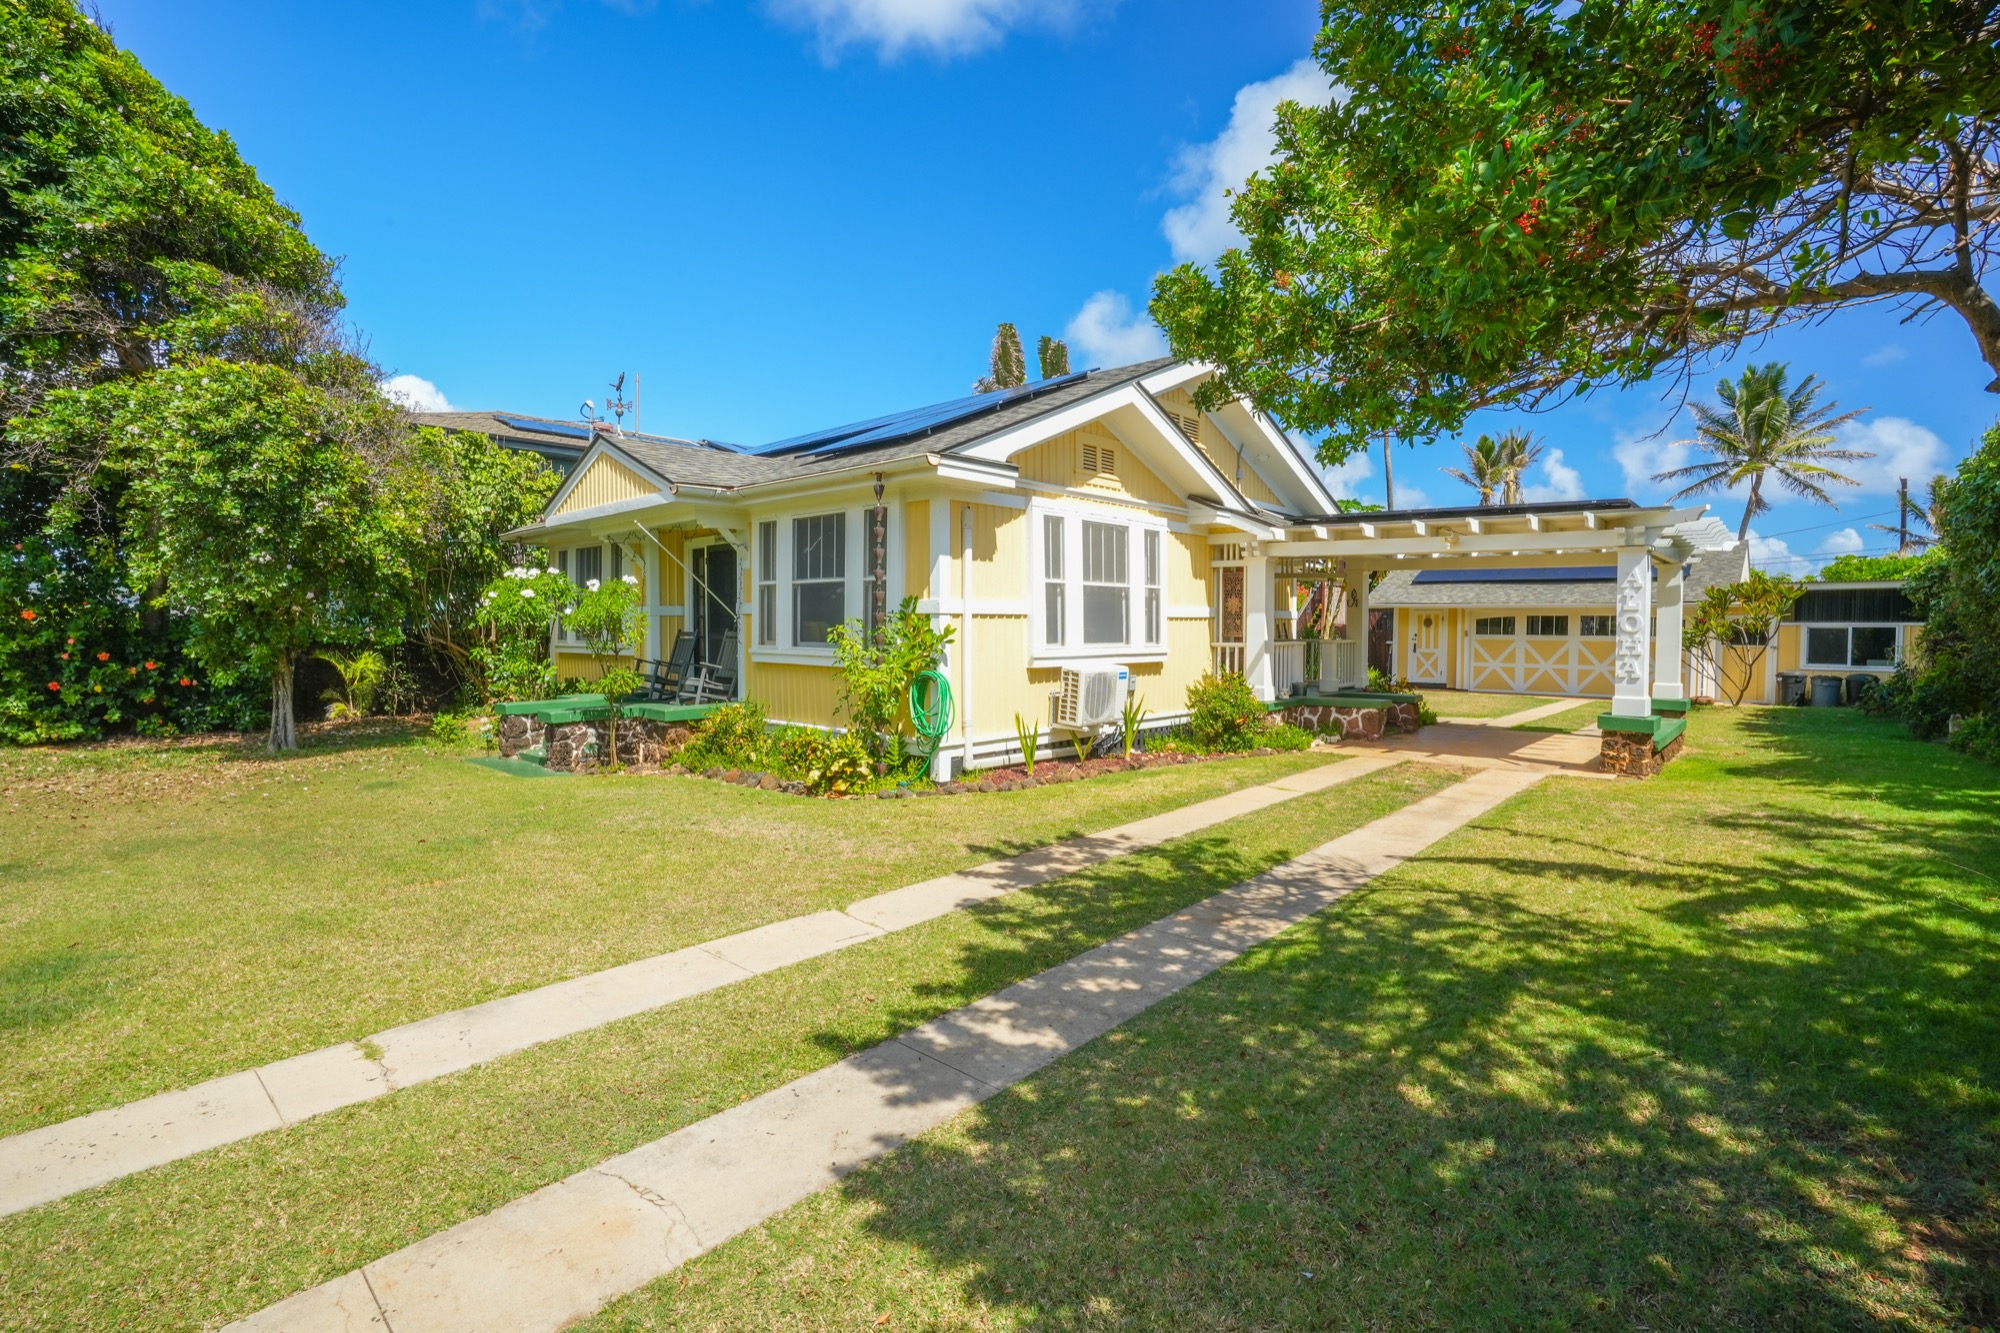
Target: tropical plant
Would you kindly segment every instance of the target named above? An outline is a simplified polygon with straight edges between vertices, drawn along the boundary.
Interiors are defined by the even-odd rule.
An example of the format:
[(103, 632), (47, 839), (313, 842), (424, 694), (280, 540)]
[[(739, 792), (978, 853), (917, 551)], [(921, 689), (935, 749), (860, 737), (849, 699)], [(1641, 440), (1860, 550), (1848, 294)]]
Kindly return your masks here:
[(1709, 588), (1683, 620), (1682, 645), (1704, 668), (1703, 674), (1715, 682), (1718, 692), (1729, 690), (1729, 703), (1740, 704), (1752, 685), (1761, 678), (1763, 663), (1778, 623), (1807, 588), (1803, 581), (1788, 576), (1753, 570), (1743, 582)]
[(1040, 733), (1038, 726), (1025, 720), (1020, 713), (1015, 712), (1013, 722), (1018, 745), (1023, 758), (1022, 760), (1027, 776), (1032, 777), (1034, 772)]
[(1038, 359), (1041, 378), (1045, 380), (1065, 376), (1071, 373), (1069, 350), (1065, 341), (1044, 334), (1038, 341)]
[(989, 373), (973, 384), (976, 393), (988, 393), (1023, 385), (1026, 381), (1025, 358), (1018, 329), (1013, 323), (1002, 322), (997, 327), (989, 355)]
[(332, 667), (340, 678), (341, 686), (323, 691), (322, 700), (329, 703), (328, 716), (330, 720), (358, 718), (370, 713), (387, 674), (387, 661), (376, 649), (364, 649), (350, 654), (322, 650), (318, 656)]
[(471, 618), (474, 627), (483, 638), (470, 649), (487, 687), (488, 699), (528, 699), (545, 697), (554, 690), (554, 668), (548, 652), (555, 623), (565, 607), (574, 606), (584, 591), (558, 569), (516, 565), (488, 583)]
[(1698, 424), (1696, 437), (1678, 444), (1693, 445), (1713, 456), (1710, 460), (1656, 474), (1655, 481), (1686, 484), (1671, 498), (1678, 500), (1749, 484), (1749, 490), (1738, 536), (1747, 541), (1751, 520), (1772, 507), (1763, 492), (1767, 476), (1796, 495), (1837, 509), (1825, 486), (1860, 484), (1826, 464), (1866, 460), (1873, 454), (1835, 447), (1837, 426), (1861, 415), (1867, 408), (1837, 414), (1835, 403), (1819, 404), (1824, 384), (1812, 375), (1790, 386), (1785, 362), (1746, 365), (1738, 381), (1722, 379), (1716, 388), (1721, 407), (1697, 402), (1689, 404)]
[(1948, 480), (1942, 475), (1935, 475), (1929, 483), (1925, 497), (1921, 502), (1910, 497), (1906, 480), (1899, 485), (1897, 524), (1868, 523), (1870, 529), (1898, 536), (1897, 557), (1909, 557), (1936, 546), (1941, 526), (1942, 491)]
[(1811, 580), (1823, 582), (1885, 581), (1906, 579), (1942, 558), (1941, 549), (1933, 547), (1922, 554), (1880, 555), (1843, 554), (1827, 562)]
[(1515, 506), (1524, 502), (1524, 475), (1543, 456), (1545, 445), (1526, 432), (1516, 430), (1504, 433), (1496, 443), (1501, 462), (1503, 503)]
[(1222, 367), (1204, 396), (1245, 396), (1295, 430), (1328, 430), (1328, 461), (1359, 451), (1383, 431), (1418, 440), (1459, 431), (1472, 410), (1505, 403), (1547, 407), (1597, 386), (1643, 380), (1664, 369), (1684, 381), (1747, 341), (1850, 302), (1955, 312), (1994, 374), (2000, 375), (2000, 304), (1982, 284), (2000, 244), (1991, 216), (2000, 202), (2000, 77), (1992, 3), (1928, 0), (1857, 7), (1842, 0), (1785, 4), (1635, 4), (1628, 0), (1382, 0), (1324, 6), (1312, 52), (1326, 74), (1326, 96), (1278, 108), (1274, 161), (1232, 194), (1231, 216), (1244, 241), (1210, 263), (1182, 265), (1157, 280), (1151, 310), (1177, 356)]
[(1479, 506), (1495, 505), (1497, 496), (1505, 484), (1504, 464), (1498, 445), (1491, 436), (1482, 434), (1473, 444), (1460, 446), (1467, 462), (1464, 468), (1453, 467), (1441, 469), (1446, 475), (1471, 487), (1477, 492)]
[(1187, 688), (1187, 701), (1190, 713), (1188, 727), (1191, 738), (1203, 751), (1230, 752), (1253, 748), (1268, 722), (1266, 711), (1241, 672), (1218, 673), (1209, 672)]
[(874, 630), (855, 619), (833, 629), (829, 635), (840, 677), (841, 707), (849, 723), (880, 762), (897, 762), (909, 691), (920, 673), (936, 669), (954, 632), (950, 625), (935, 626), (930, 616), (917, 612), (917, 600), (910, 596)]
[(1131, 757), (1148, 716), (1143, 695), (1128, 694), (1121, 716), (1121, 734), (1123, 755), (1127, 760)]

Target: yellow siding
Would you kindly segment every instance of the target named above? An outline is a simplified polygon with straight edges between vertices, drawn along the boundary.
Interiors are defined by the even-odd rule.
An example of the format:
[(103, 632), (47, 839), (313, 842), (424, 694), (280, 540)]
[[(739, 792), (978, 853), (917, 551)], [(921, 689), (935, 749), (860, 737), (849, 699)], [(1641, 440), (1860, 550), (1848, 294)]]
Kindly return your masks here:
[(903, 533), (905, 549), (905, 594), (921, 599), (927, 599), (937, 595), (929, 586), (930, 568), (930, 501), (909, 501), (904, 507)]
[(831, 726), (840, 724), (838, 704), (838, 673), (830, 667), (783, 663), (760, 663), (753, 661), (749, 664), (744, 695), (760, 703), (771, 720), (806, 725)]
[(1792, 672), (1800, 671), (1803, 654), (1803, 626), (1795, 623), (1783, 623), (1778, 627), (1776, 649), (1778, 656), (1777, 671)]
[(1180, 606), (1208, 605), (1210, 601), (1210, 578), (1209, 547), (1206, 538), (1198, 535), (1169, 533), (1164, 555), (1166, 566), (1165, 596), (1169, 607)]
[(1026, 511), (974, 504), (972, 508), (974, 516), (970, 594), (974, 599), (1020, 601), (1027, 596), (1028, 562), (1028, 524)]
[[(1016, 712), (1046, 733), (1050, 715), (1050, 694), (1060, 687), (1060, 669), (1027, 669), (1019, 665), (1029, 658), (1029, 621), (1023, 616), (975, 616), (971, 622), (971, 728), (975, 742), (1012, 737)], [(1145, 708), (1152, 716), (1185, 712), (1187, 689), (1210, 668), (1209, 626), (1202, 620), (1169, 621), (1166, 627), (1168, 654), (1164, 662), (1130, 664), (1133, 693), (1144, 696)]]
[(556, 511), (558, 515), (621, 501), (657, 495), (659, 489), (611, 456), (601, 455), (578, 480)]
[[(1095, 427), (1084, 427), (1022, 452), (1013, 459), (1025, 479), (1153, 504), (1179, 506), (1183, 499), (1112, 435)], [(1113, 475), (1103, 475), (1084, 471), (1080, 460), (1084, 443), (1113, 451), (1115, 466)]]

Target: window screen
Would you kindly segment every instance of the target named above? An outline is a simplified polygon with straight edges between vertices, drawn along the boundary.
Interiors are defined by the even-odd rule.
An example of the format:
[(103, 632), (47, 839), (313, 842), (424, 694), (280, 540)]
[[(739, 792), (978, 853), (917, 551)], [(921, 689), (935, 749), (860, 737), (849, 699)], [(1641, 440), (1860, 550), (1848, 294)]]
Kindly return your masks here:
[(1048, 514), (1044, 519), (1043, 552), (1044, 607), (1043, 614), (1045, 645), (1060, 646), (1066, 642), (1066, 589), (1064, 581), (1064, 559), (1065, 523), (1062, 517)]
[(846, 621), (845, 514), (837, 513), (795, 519), (793, 543), (793, 641), (796, 646), (817, 646), (826, 643), (830, 630)]
[(1123, 644), (1129, 640), (1129, 614), (1128, 529), (1124, 526), (1085, 521), (1081, 523), (1082, 534), (1083, 632), (1085, 644)]
[(1848, 665), (1849, 630), (1846, 626), (1835, 627), (1809, 627), (1807, 631), (1807, 662), (1818, 665)]
[(1895, 655), (1896, 629), (1890, 626), (1855, 626), (1851, 630), (1850, 666), (1892, 666)]
[(756, 639), (760, 646), (775, 646), (777, 642), (776, 608), (778, 568), (777, 560), (778, 526), (774, 520), (758, 524), (757, 566)]
[(1163, 640), (1162, 567), (1161, 533), (1155, 530), (1147, 530), (1143, 532), (1144, 620), (1145, 643), (1158, 646)]
[(1516, 617), (1511, 616), (1480, 617), (1475, 620), (1475, 634), (1482, 636), (1513, 636), (1516, 631)]

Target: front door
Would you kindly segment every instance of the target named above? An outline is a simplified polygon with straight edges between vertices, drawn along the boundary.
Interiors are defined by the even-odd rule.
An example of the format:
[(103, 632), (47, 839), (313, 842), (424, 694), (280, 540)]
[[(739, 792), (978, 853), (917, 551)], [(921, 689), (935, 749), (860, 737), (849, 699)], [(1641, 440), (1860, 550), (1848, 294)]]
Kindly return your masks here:
[(1442, 686), (1445, 680), (1442, 627), (1443, 612), (1431, 610), (1416, 610), (1411, 612), (1414, 623), (1410, 642), (1408, 677), (1412, 683)]
[(738, 566), (737, 553), (732, 546), (722, 543), (696, 548), (692, 551), (691, 569), (694, 583), (690, 604), (692, 611), (691, 627), (697, 636), (697, 661), (704, 663), (717, 662), (723, 650), (723, 639), (737, 629)]

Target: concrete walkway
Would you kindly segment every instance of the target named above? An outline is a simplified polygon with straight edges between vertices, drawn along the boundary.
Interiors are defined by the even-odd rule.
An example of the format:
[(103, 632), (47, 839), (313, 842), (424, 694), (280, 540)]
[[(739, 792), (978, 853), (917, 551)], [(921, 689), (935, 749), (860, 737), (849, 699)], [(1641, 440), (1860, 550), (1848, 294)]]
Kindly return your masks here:
[(1487, 718), (1465, 718), (1440, 716), (1439, 722), (1454, 725), (1499, 728), (1508, 728), (1549, 717), (1592, 702), (1605, 703), (1580, 697), (1560, 699), (1503, 716)]
[(1380, 771), (1406, 756), (1370, 752), (1090, 835), (880, 894), (849, 906), (792, 918), (687, 948), (388, 1029), (367, 1039), (381, 1054), (372, 1059), (360, 1043), (338, 1045), (0, 1139), (0, 1216), (467, 1068), (555, 1039), (588, 1030), (876, 937), (1296, 798)]
[(464, 1222), (229, 1326), (244, 1333), (465, 1333), (553, 1333), (718, 1245), (1040, 1069), (1340, 898), (1541, 779), (1539, 771), (1484, 771), (1253, 879), (869, 1050)]
[(1546, 732), (1517, 732), (1509, 729), (1442, 722), (1425, 727), (1414, 735), (1392, 737), (1370, 751), (1402, 755), (1415, 760), (1453, 764), (1476, 768), (1502, 768), (1614, 780), (1601, 768), (1601, 742), (1594, 732), (1591, 736)]

